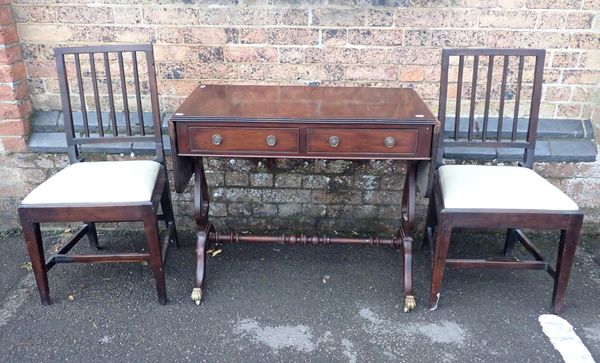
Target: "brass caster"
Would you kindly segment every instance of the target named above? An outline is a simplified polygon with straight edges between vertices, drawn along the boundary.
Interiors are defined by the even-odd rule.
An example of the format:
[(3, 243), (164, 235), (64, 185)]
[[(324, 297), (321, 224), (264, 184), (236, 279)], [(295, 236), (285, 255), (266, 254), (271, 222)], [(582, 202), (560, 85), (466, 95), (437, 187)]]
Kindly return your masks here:
[(408, 295), (406, 296), (405, 297), (404, 308), (404, 312), (406, 313), (410, 312), (416, 308), (416, 300), (414, 295)]
[(197, 304), (195, 305), (200, 305), (201, 300), (202, 296), (202, 292), (201, 288), (195, 288), (192, 290), (191, 299)]

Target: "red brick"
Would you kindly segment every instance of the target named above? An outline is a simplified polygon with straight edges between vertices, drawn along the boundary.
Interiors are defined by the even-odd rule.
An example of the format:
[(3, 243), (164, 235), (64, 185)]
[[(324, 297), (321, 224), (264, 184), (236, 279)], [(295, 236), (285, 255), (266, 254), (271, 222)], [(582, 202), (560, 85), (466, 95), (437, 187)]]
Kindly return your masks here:
[(590, 87), (575, 87), (573, 93), (572, 101), (577, 102), (584, 102), (592, 104), (597, 96), (598, 95), (597, 90), (595, 93), (593, 86), (588, 86)]
[(4, 65), (0, 64), (0, 82), (14, 82), (26, 78), (26, 71), (23, 62), (18, 62), (13, 64), (8, 65)]
[(8, 25), (10, 26), (6, 26), (0, 27), (0, 44), (9, 44), (17, 42), (19, 40), (19, 36), (17, 32), (16, 27), (13, 25)]
[(0, 135), (5, 136), (23, 136), (28, 135), (30, 127), (30, 123), (29, 118), (21, 118), (23, 119), (4, 120), (0, 120)]
[(308, 23), (309, 19), (308, 10), (306, 9), (288, 8), (287, 8), (277, 10), (280, 14), (279, 16), (281, 19), (281, 25), (302, 26), (309, 25)]
[(27, 140), (25, 136), (17, 136), (13, 137), (9, 136), (0, 137), (0, 150), (12, 152), (22, 152), (26, 151), (28, 147), (27, 144)]
[(239, 42), (242, 44), (266, 44), (267, 34), (266, 30), (261, 28), (243, 28), (239, 30)]
[(390, 63), (415, 65), (439, 65), (441, 61), (441, 51), (437, 48), (413, 48), (405, 47), (403, 48), (392, 48), (387, 51), (387, 58)]
[(198, 80), (158, 80), (158, 88), (162, 94), (167, 94), (175, 96), (180, 96), (187, 97), (198, 85)]
[(536, 9), (579, 9), (581, 4), (581, 0), (527, 0), (526, 4), (527, 8)]
[[(208, 45), (219, 45), (235, 43), (239, 43), (239, 30), (235, 28), (188, 28), (184, 38), (185, 43)], [(177, 42), (181, 42), (180, 38)]]
[(600, 84), (600, 71), (575, 70), (567, 70), (563, 72), (563, 78), (562, 83), (567, 84), (581, 84), (596, 85)]
[(570, 13), (567, 18), (565, 25), (565, 29), (590, 29), (592, 26), (594, 18), (594, 13)]
[(584, 2), (582, 8), (582, 9), (589, 10), (596, 10), (600, 9), (600, 0), (584, 0)]
[(317, 45), (319, 38), (319, 30), (315, 29), (295, 28), (279, 28), (275, 29), (267, 29), (267, 40), (269, 44), (282, 45)]
[(271, 25), (277, 25), (281, 23), (281, 14), (275, 9), (269, 8), (265, 9), (263, 8), (241, 7), (227, 7), (227, 22), (224, 23), (235, 25), (252, 25), (256, 26)]
[(351, 27), (364, 26), (366, 15), (364, 11), (359, 8), (338, 9), (324, 7), (326, 8), (318, 8), (313, 11), (312, 25), (322, 26)]
[(552, 68), (573, 68), (577, 67), (578, 62), (579, 58), (579, 52), (560, 52), (556, 51), (552, 58)]
[(454, 28), (475, 28), (478, 24), (479, 20), (480, 10), (474, 9), (460, 9), (458, 10), (454, 10), (450, 13), (451, 19), (449, 27)]
[(12, 104), (0, 104), (0, 119), (17, 119), (25, 117), (31, 113), (31, 102), (27, 100), (18, 104), (10, 103)]
[(346, 66), (346, 79), (351, 80), (398, 80), (398, 68), (393, 66), (382, 66), (360, 65), (354, 66)]
[(150, 7), (143, 7), (143, 19), (145, 23), (150, 24), (198, 24), (198, 10), (193, 8), (179, 7), (175, 8), (167, 7), (158, 8)]
[(423, 67), (417, 66), (401, 66), (400, 69), (399, 80), (406, 82), (416, 82), (423, 81), (424, 77), (424, 71)]
[(101, 30), (102, 38), (102, 42), (129, 43), (147, 43), (152, 42), (156, 39), (155, 28), (149, 27), (139, 27), (117, 26), (99, 26), (98, 29)]
[(322, 42), (323, 46), (331, 47), (332, 46), (345, 46), (348, 42), (347, 31), (344, 29), (322, 29)]
[(449, 12), (442, 10), (433, 11), (430, 9), (417, 9), (401, 8), (397, 10), (395, 18), (395, 23), (397, 27), (424, 28), (432, 28), (449, 27), (451, 18)]
[(403, 44), (403, 30), (397, 29), (393, 30), (377, 29), (370, 30), (358, 29), (350, 29), (348, 36), (348, 41), (350, 44), (359, 45), (382, 46), (398, 46)]
[(556, 116), (560, 118), (579, 118), (581, 111), (582, 108), (580, 104), (558, 104), (557, 107), (557, 114)]
[(600, 49), (600, 33), (576, 33), (571, 35), (570, 42), (570, 48), (589, 49)]
[(287, 47), (283, 48), (279, 48), (279, 63), (305, 63), (305, 52), (303, 48), (295, 47)]
[(514, 47), (518, 45), (519, 47), (542, 48), (567, 48), (570, 39), (569, 35), (559, 32), (545, 32), (523, 31), (493, 31), (488, 34), (488, 38), (486, 42), (487, 46), (504, 47)]
[(240, 46), (233, 46), (231, 47), (224, 47), (223, 50), (224, 57), (226, 62), (277, 62), (278, 58), (278, 52), (276, 48), (264, 47)]
[(382, 10), (376, 9), (369, 9), (367, 12), (367, 21), (366, 25), (370, 27), (390, 27), (394, 25), (394, 11), (391, 9)]
[(600, 51), (588, 51), (590, 52), (586, 52), (582, 53), (579, 66), (583, 68), (592, 69), (599, 69), (600, 67)]
[(27, 62), (27, 72), (29, 76), (33, 78), (44, 77), (56, 77), (57, 73), (56, 72), (56, 66), (54, 61), (46, 60), (33, 60)]
[[(52, 12), (56, 14), (56, 22), (61, 23), (95, 24), (100, 24), (113, 23), (114, 21), (113, 8), (104, 6), (78, 6), (69, 5), (65, 6), (57, 6), (52, 8)], [(128, 11), (129, 9), (124, 10)]]
[(10, 6), (11, 5), (4, 5), (0, 6), (0, 26), (4, 26), (6, 25), (13, 24), (14, 23), (12, 13)]
[(14, 44), (14, 45), (4, 48), (0, 48), (0, 63), (3, 64), (12, 64), (16, 62), (21, 60), (22, 56), (21, 51), (19, 44)]
[(128, 6), (122, 7), (114, 7), (114, 24), (120, 24), (127, 25), (140, 24), (142, 21), (142, 12), (141, 7), (132, 7)]
[(571, 87), (564, 87), (548, 86), (545, 90), (543, 97), (545, 101), (569, 101), (571, 93)]
[(567, 15), (565, 13), (557, 12), (541, 12), (538, 17), (536, 29), (563, 29), (566, 19)]
[(28, 94), (28, 85), (26, 80), (22, 80), (16, 83), (0, 84), (0, 101), (10, 101), (19, 100), (25, 98)]
[(482, 28), (506, 28), (527, 29), (531, 29), (535, 27), (537, 16), (536, 12), (530, 11), (498, 11), (495, 10), (491, 11), (487, 11), (480, 16), (479, 21), (479, 26)]
[(519, 9), (524, 7), (526, 3), (526, 0), (498, 0), (498, 7), (503, 8), (515, 8)]

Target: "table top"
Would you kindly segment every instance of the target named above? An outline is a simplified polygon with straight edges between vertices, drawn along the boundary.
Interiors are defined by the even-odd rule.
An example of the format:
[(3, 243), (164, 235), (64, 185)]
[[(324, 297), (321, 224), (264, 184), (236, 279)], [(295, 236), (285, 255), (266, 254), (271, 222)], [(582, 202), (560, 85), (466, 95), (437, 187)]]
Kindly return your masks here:
[(173, 115), (173, 121), (213, 120), (217, 118), (221, 121), (260, 120), (294, 121), (303, 120), (349, 121), (353, 120), (400, 121), (425, 121), (429, 123), (436, 118), (413, 89), (407, 88), (334, 87), (284, 86), (227, 85), (201, 85), (196, 88)]

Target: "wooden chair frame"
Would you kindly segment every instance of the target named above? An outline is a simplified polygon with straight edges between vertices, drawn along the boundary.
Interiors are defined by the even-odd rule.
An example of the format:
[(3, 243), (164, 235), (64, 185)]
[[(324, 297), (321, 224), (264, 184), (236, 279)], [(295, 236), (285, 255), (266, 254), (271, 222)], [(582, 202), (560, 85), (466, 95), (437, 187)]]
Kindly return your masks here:
[[(146, 262), (150, 264), (154, 275), (159, 302), (164, 305), (167, 300), (164, 273), (164, 266), (168, 245), (172, 241), (178, 244), (168, 181), (166, 170), (152, 44), (145, 45), (125, 45), (57, 48), (55, 53), (70, 163), (76, 163), (84, 161), (79, 154), (79, 145), (95, 143), (154, 142), (156, 151), (154, 160), (161, 165), (150, 201), (141, 203), (83, 204), (32, 204), (22, 204), (18, 209), (27, 249), (31, 262), (42, 304), (47, 305), (51, 303), (47, 273), (56, 263), (138, 262)], [(130, 222), (139, 221), (143, 222), (149, 253), (92, 254), (80, 255), (66, 255), (82, 237), (87, 236), (92, 249), (99, 249), (95, 222)], [(40, 223), (73, 222), (84, 221), (83, 225), (59, 251), (45, 260), (40, 227)], [(98, 135), (90, 135), (90, 124), (87, 117), (80, 62), (80, 54), (89, 55), (94, 96), (98, 118)], [(117, 53), (124, 103), (126, 136), (119, 136), (108, 59), (108, 53)], [(65, 59), (67, 55), (74, 56), (77, 82), (83, 117), (84, 136), (76, 138)], [(112, 134), (108, 135), (103, 129), (94, 54), (103, 54), (107, 78)], [(139, 135), (134, 135), (129, 114), (123, 62), (123, 52), (132, 53), (134, 79), (140, 126)], [(143, 118), (137, 57), (139, 53), (145, 55), (148, 72), (148, 82), (152, 112), (153, 135), (146, 134)], [(161, 248), (158, 224), (158, 220), (164, 220), (167, 231)], [(158, 214), (159, 204), (162, 209), (162, 215)]]
[[(524, 150), (521, 166), (532, 169), (542, 84), (545, 51), (537, 49), (443, 49), (439, 112), (442, 131), (446, 118), (446, 103), (448, 91), (448, 73), (451, 56), (459, 56), (459, 75), (457, 96), (456, 121), (453, 140), (445, 140), (442, 132), (440, 136), (433, 176), (432, 193), (429, 204), (425, 231), (424, 246), (428, 246), (432, 240), (435, 244), (432, 267), (432, 276), (429, 303), (432, 310), (437, 308), (445, 266), (459, 268), (528, 269), (539, 269), (547, 271), (554, 280), (552, 299), (553, 312), (557, 314), (563, 311), (566, 291), (572, 264), (580, 234), (584, 214), (580, 211), (522, 210), (490, 209), (451, 209), (445, 207), (437, 169), (442, 163), (444, 146), (520, 148)], [(475, 137), (473, 112), (474, 106), (471, 107), (466, 141), (460, 141), (459, 128), (461, 82), (465, 56), (473, 56), (476, 64), (479, 57), (489, 57), (491, 64), (495, 56), (504, 57), (504, 66), (502, 78), (499, 129), (495, 140), (486, 140), (491, 80), (491, 71), (488, 72), (483, 131), (480, 138)], [(526, 261), (518, 261), (507, 258), (497, 259), (447, 259), (451, 234), (454, 228), (486, 228), (507, 230), (503, 254), (509, 258), (517, 241), (533, 256), (534, 260)], [(519, 57), (519, 65), (515, 115), (518, 115), (519, 102), (523, 72), (524, 57), (536, 57), (529, 122), (525, 141), (518, 141), (516, 137), (517, 116), (514, 117), (510, 140), (502, 141), (502, 111), (504, 107), (504, 92), (506, 85), (508, 57)], [(557, 229), (561, 230), (556, 269), (552, 268), (532, 242), (523, 232), (523, 228), (548, 230)], [(477, 83), (477, 67), (474, 67), (473, 84)], [(473, 90), (471, 102), (476, 99)]]

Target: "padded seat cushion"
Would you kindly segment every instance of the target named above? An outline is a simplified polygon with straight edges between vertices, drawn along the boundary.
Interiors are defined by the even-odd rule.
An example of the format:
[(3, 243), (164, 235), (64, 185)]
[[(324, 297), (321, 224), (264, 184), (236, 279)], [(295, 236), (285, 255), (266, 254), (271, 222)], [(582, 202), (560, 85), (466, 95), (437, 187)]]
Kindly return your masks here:
[(41, 184), (35, 189), (22, 201), (22, 205), (39, 204), (78, 204), (82, 203), (89, 204), (132, 203), (150, 201), (161, 166), (158, 162), (146, 160), (125, 161), (83, 162), (70, 165)]
[(454, 165), (446, 165), (439, 168), (439, 181), (441, 186), (445, 208), (452, 209), (507, 209), (530, 210), (548, 210), (571, 211), (578, 210), (578, 205), (560, 190), (532, 170), (524, 167), (510, 166), (455, 165)]

